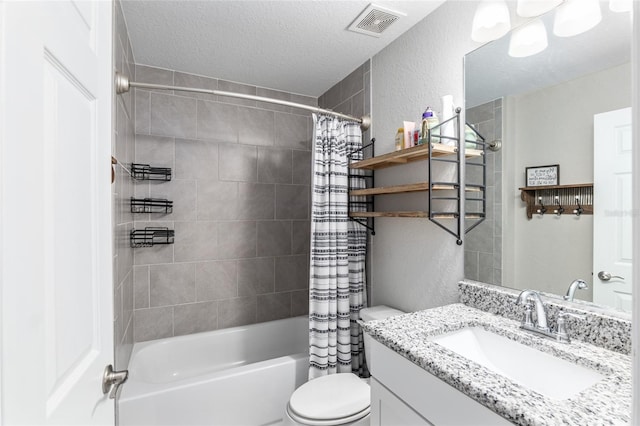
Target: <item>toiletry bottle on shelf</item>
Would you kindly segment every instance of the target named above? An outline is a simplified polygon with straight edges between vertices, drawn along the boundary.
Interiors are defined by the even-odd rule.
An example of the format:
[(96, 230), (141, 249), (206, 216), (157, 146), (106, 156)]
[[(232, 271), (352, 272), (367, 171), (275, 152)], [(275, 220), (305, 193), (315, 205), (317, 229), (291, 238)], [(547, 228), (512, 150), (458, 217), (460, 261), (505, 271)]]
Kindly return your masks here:
[(440, 142), (447, 145), (451, 146), (455, 146), (456, 142), (454, 138), (455, 134), (454, 129), (454, 123), (449, 120), (455, 115), (452, 95), (447, 95), (442, 97), (442, 108), (441, 112), (442, 124), (439, 128), (440, 131), (438, 133), (441, 135)]
[(415, 122), (404, 121), (403, 124), (404, 124), (403, 129), (404, 127), (404, 148), (406, 149), (410, 148), (414, 146), (413, 133), (414, 135), (415, 126), (416, 126)]
[(440, 129), (438, 126), (440, 122), (435, 111), (432, 111), (429, 106), (427, 109), (431, 111), (431, 112), (431, 116), (427, 118), (429, 124), (430, 136), (431, 142), (438, 143), (442, 141), (436, 136), (440, 134)]
[(476, 149), (477, 147), (477, 138), (476, 133), (473, 128), (472, 128), (467, 124), (465, 124), (465, 147), (468, 149)]
[(403, 149), (404, 145), (404, 128), (398, 128), (395, 138), (395, 150), (398, 151)]
[(420, 130), (420, 144), (427, 143), (428, 134), (429, 128), (428, 117), (433, 113), (428, 109), (423, 112), (421, 121)]
[(435, 113), (431, 109), (429, 106), (425, 111), (422, 116), (421, 128), (423, 143), (429, 142), (429, 137), (431, 137), (431, 142), (439, 142), (438, 138), (434, 138), (435, 135), (439, 134), (439, 129), (434, 129), (434, 127), (438, 125), (439, 121)]

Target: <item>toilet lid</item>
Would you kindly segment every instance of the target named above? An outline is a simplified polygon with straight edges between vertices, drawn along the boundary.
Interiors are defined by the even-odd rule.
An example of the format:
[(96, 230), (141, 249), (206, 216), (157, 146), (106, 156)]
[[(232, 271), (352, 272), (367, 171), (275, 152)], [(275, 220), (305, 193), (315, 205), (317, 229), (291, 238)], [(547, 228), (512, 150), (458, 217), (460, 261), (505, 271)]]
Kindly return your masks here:
[(323, 421), (347, 418), (359, 413), (358, 418), (368, 414), (370, 403), (370, 385), (353, 374), (334, 374), (314, 379), (304, 384), (295, 391), (289, 401), (289, 411), (296, 416), (311, 420)]

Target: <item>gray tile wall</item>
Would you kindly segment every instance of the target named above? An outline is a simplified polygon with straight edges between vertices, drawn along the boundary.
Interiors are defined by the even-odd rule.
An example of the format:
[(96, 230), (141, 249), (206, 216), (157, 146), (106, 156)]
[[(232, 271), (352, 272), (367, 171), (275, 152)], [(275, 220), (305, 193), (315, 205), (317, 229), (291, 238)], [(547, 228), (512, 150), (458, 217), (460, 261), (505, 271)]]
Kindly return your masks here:
[[(134, 254), (129, 245), (129, 233), (133, 226), (133, 218), (130, 212), (129, 201), (134, 189), (132, 180), (123, 168), (117, 165), (114, 168), (117, 177), (112, 185), (112, 191), (114, 250), (113, 267), (114, 311), (114, 348), (115, 368), (119, 370), (127, 368), (133, 345), (133, 272)], [(112, 146), (112, 156), (125, 165), (130, 164), (134, 157), (134, 116), (133, 93), (128, 93), (121, 95), (114, 95), (114, 136)], [(113, 43), (114, 69), (132, 77), (134, 70), (134, 59), (120, 2), (116, 1), (114, 5), (114, 28)]]
[[(368, 60), (318, 98), (318, 105), (319, 107), (358, 117), (371, 114), (371, 83), (370, 60)], [(371, 306), (370, 252), (367, 251), (366, 273), (367, 291), (367, 305)], [(367, 144), (372, 137), (369, 129), (363, 133), (363, 144)], [(365, 155), (369, 155), (371, 151), (365, 151)]]
[[(135, 214), (135, 227), (165, 226), (175, 230), (175, 244), (136, 249), (133, 279), (134, 295), (134, 340), (142, 341), (217, 329), (301, 315), (308, 313), (308, 284), (312, 121), (310, 115), (302, 110), (270, 104), (211, 95), (182, 92), (136, 90), (135, 99), (135, 162), (173, 168), (173, 180), (169, 182), (135, 182), (136, 197), (166, 198), (175, 202), (172, 214)], [(136, 65), (136, 81), (216, 89), (276, 98), (316, 106), (318, 99), (309, 97), (174, 71)]]
[[(487, 181), (486, 179), (487, 215), (486, 220), (466, 235), (465, 242), (465, 278), (492, 284), (501, 285), (502, 280), (502, 152), (487, 150), (486, 161)], [(502, 138), (502, 98), (466, 110), (466, 120), (475, 127), (487, 142)], [(469, 165), (466, 169), (467, 177), (466, 181), (470, 183), (482, 181), (478, 174), (481, 168)], [(466, 211), (477, 211), (477, 204), (466, 202)]]
[[(342, 80), (336, 84), (326, 92), (318, 98), (318, 106), (327, 109), (357, 117), (370, 114), (371, 112), (371, 83), (370, 60), (368, 60)], [(370, 130), (363, 133), (363, 141), (365, 143), (371, 139)]]

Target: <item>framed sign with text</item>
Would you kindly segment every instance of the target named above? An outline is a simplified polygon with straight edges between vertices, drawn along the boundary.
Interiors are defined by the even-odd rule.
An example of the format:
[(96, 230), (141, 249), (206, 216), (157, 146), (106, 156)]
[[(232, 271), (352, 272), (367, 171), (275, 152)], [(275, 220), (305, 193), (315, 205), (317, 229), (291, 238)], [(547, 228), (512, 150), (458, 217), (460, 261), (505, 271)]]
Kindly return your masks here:
[(530, 167), (526, 167), (526, 187), (544, 186), (559, 185), (559, 165), (554, 165), (540, 166)]

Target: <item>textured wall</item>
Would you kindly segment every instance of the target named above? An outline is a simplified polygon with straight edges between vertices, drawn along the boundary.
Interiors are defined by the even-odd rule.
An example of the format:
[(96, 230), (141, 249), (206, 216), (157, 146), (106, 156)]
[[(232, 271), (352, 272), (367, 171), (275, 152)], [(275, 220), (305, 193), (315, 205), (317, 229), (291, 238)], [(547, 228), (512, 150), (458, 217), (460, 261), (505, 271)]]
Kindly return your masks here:
[[(487, 283), (500, 285), (502, 278), (502, 150), (496, 152), (487, 149), (485, 159), (486, 163), (486, 219), (474, 229), (467, 234), (464, 253), (464, 278), (480, 281)], [(485, 139), (487, 143), (497, 139), (502, 139), (502, 98), (477, 106), (466, 109), (466, 122), (472, 124)], [(467, 166), (466, 182), (471, 183), (481, 182), (482, 167), (477, 166)], [(469, 201), (466, 205), (466, 212), (478, 211), (479, 203)], [(478, 160), (470, 160), (474, 162), (481, 162)]]
[[(127, 368), (133, 344), (133, 251), (129, 245), (128, 235), (133, 226), (133, 219), (129, 207), (129, 200), (133, 193), (133, 181), (123, 168), (116, 165), (115, 169), (117, 173), (115, 182), (112, 186), (114, 239), (114, 320), (115, 366), (117, 370)], [(114, 137), (112, 145), (112, 155), (125, 165), (130, 164), (134, 157), (134, 116), (133, 93), (118, 95), (114, 94)], [(114, 6), (114, 30), (113, 49), (115, 70), (119, 71), (131, 76), (134, 70), (134, 60), (126, 26), (123, 16), (120, 1), (115, 1)]]
[[(471, 24), (476, 2), (447, 2), (374, 57), (372, 63), (372, 101), (373, 135), (377, 140), (377, 154), (394, 150), (394, 135), (404, 120), (416, 121), (428, 105), (440, 112), (440, 100), (443, 95), (451, 94), (456, 105), (461, 106), (463, 102), (463, 56), (478, 46), (470, 40)], [(408, 311), (443, 305), (457, 301), (457, 283), (463, 276), (463, 258), (464, 246), (456, 246), (456, 239), (426, 219), (382, 218), (376, 220), (376, 234), (372, 239), (372, 303), (377, 304), (383, 303)], [(382, 170), (376, 173), (376, 186), (422, 181), (426, 180), (427, 172), (426, 163), (421, 162)], [(376, 203), (387, 210), (403, 208), (426, 208), (426, 194), (377, 197)]]
[[(318, 98), (318, 106), (327, 109), (357, 117), (361, 117), (371, 113), (371, 80), (370, 61), (368, 60), (342, 80), (337, 83)], [(369, 129), (363, 133), (363, 143), (367, 144), (371, 137)]]
[[(309, 114), (301, 110), (264, 103), (210, 95), (178, 92), (136, 90), (136, 162), (173, 168), (173, 180), (169, 182), (135, 182), (136, 197), (166, 198), (174, 202), (173, 214), (135, 214), (135, 227), (164, 226), (175, 230), (175, 244), (135, 249), (134, 285), (135, 315), (134, 339), (141, 341), (235, 326), (305, 314), (308, 310), (308, 274), (311, 141), (312, 122)], [(316, 105), (318, 99), (205, 77), (137, 65), (136, 81), (232, 91)]]

